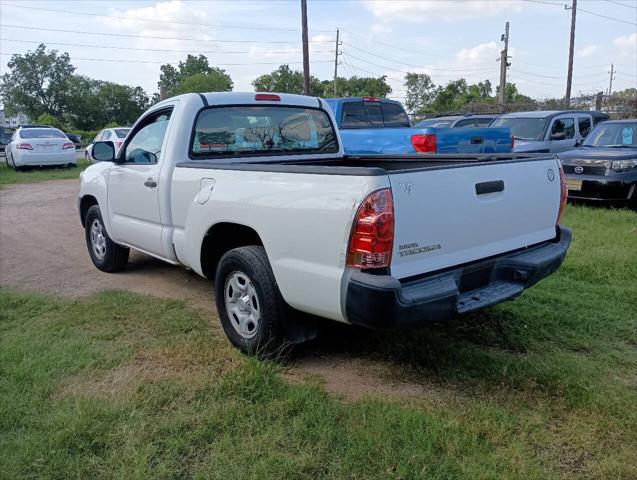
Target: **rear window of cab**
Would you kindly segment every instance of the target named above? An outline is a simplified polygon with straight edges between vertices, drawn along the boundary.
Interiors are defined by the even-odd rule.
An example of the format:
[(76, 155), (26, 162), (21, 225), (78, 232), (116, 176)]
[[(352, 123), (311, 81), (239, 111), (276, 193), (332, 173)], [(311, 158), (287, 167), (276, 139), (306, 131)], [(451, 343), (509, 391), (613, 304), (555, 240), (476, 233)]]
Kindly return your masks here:
[(191, 158), (216, 158), (230, 156), (249, 156), (287, 154), (330, 153), (338, 153), (338, 144), (336, 134), (329, 116), (324, 110), (310, 108), (278, 106), (248, 106), (212, 107), (202, 110), (196, 119), (190, 147)]

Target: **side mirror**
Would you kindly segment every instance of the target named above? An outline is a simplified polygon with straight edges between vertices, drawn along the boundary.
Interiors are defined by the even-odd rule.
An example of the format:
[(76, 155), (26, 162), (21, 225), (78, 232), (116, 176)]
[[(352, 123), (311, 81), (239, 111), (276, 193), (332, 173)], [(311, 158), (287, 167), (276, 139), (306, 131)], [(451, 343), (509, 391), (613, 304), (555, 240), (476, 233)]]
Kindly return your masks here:
[(550, 139), (551, 140), (565, 140), (566, 138), (566, 133), (564, 132), (559, 132), (551, 134)]
[(114, 145), (112, 141), (101, 141), (99, 142), (95, 142), (91, 151), (92, 158), (96, 161), (102, 161), (113, 162), (115, 158), (115, 150)]

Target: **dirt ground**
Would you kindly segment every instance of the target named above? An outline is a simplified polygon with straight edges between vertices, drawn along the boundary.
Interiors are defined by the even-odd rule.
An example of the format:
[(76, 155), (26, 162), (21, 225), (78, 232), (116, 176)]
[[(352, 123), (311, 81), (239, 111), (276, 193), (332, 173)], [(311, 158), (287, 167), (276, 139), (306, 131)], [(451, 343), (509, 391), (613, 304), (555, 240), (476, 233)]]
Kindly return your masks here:
[[(126, 272), (115, 274), (103, 273), (94, 267), (87, 252), (84, 236), (77, 209), (78, 180), (60, 180), (34, 184), (13, 185), (0, 190), (0, 286), (9, 286), (22, 290), (43, 292), (72, 297), (88, 295), (102, 290), (117, 289), (181, 300), (214, 316), (212, 324), (218, 325), (214, 302), (214, 295), (211, 283), (192, 272), (165, 263), (137, 252), (132, 252)], [(393, 379), (389, 365), (382, 362), (369, 360), (331, 349), (322, 350), (320, 346), (308, 348), (296, 357), (286, 376), (291, 381), (303, 381), (307, 378), (317, 379), (329, 391), (337, 394), (348, 400), (355, 400), (365, 395), (410, 398), (426, 395), (440, 398), (441, 393), (437, 387)]]

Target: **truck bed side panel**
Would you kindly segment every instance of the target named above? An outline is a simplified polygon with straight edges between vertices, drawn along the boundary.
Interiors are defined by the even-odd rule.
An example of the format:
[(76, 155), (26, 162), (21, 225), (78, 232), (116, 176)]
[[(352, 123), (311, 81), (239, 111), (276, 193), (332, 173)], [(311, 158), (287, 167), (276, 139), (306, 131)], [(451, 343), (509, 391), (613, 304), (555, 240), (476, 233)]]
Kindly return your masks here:
[[(254, 229), (262, 240), (283, 297), (290, 305), (303, 311), (340, 321), (344, 320), (341, 303), (341, 283), (344, 272), (345, 255), (354, 214), (363, 198), (373, 190), (389, 186), (387, 176), (349, 176), (190, 168), (175, 168), (172, 188), (174, 232), (174, 247), (179, 260), (201, 274), (200, 255), (203, 239), (210, 227), (221, 222), (237, 223)], [(212, 180), (215, 184), (208, 200), (201, 205), (200, 186), (209, 187)]]

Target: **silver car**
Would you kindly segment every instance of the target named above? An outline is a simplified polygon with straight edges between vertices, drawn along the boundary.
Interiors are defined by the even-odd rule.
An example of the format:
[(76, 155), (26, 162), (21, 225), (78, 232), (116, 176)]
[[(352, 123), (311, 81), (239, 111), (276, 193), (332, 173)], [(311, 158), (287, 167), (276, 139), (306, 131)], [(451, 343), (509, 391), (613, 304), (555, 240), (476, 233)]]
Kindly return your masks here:
[(537, 111), (508, 113), (497, 118), (488, 126), (493, 127), (506, 127), (510, 129), (515, 140), (514, 152), (537, 153), (554, 153), (573, 149), (577, 145), (585, 138), (593, 127), (602, 121), (607, 120), (608, 116), (600, 112), (590, 111)]

